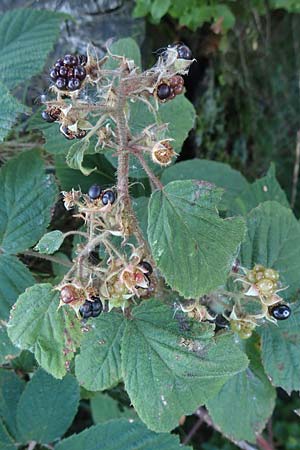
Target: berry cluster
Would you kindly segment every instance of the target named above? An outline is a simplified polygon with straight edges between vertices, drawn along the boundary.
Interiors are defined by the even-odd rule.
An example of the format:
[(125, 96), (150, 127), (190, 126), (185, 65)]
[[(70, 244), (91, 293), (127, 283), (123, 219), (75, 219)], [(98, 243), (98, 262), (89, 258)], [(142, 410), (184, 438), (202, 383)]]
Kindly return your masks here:
[(84, 304), (80, 306), (79, 311), (79, 312), (83, 319), (87, 319), (91, 317), (95, 318), (99, 316), (103, 310), (103, 305), (99, 297), (93, 297), (92, 300), (94, 301), (86, 300)]
[(184, 80), (182, 76), (178, 75), (174, 75), (174, 76), (167, 80), (161, 80), (156, 88), (155, 93), (160, 102), (165, 102), (172, 99), (177, 95), (179, 95), (183, 92), (184, 88)]
[(251, 337), (252, 333), (256, 327), (256, 323), (244, 320), (230, 320), (230, 327), (233, 332), (238, 334), (241, 339), (247, 339)]
[(193, 59), (192, 52), (190, 48), (186, 45), (181, 43), (176, 43), (174, 44), (170, 44), (164, 49), (159, 52), (164, 61), (165, 60), (166, 60), (170, 51), (174, 52), (174, 50), (176, 51), (178, 59), (191, 60)]
[(275, 294), (276, 290), (278, 290), (278, 284), (279, 276), (278, 272), (274, 270), (269, 268), (265, 268), (264, 266), (260, 265), (255, 265), (252, 270), (247, 271), (247, 278), (249, 282), (255, 284), (259, 292), (262, 296), (267, 297), (271, 296)]
[(93, 201), (97, 200), (101, 197), (102, 204), (105, 206), (109, 204), (113, 204), (115, 202), (116, 198), (115, 193), (111, 190), (103, 190), (99, 185), (95, 184), (89, 188), (88, 194), (89, 198)]
[(70, 91), (75, 91), (80, 89), (82, 83), (86, 77), (86, 71), (85, 66), (87, 62), (87, 57), (84, 55), (74, 56), (76, 55), (66, 54), (63, 58), (59, 58), (56, 62), (54, 66), (50, 70), (49, 75), (51, 79), (59, 90)]

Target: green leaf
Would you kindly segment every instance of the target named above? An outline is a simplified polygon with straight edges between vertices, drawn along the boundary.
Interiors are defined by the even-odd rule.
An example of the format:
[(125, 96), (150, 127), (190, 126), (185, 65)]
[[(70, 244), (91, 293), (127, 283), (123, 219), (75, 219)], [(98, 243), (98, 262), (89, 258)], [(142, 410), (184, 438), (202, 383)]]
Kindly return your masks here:
[(59, 34), (61, 21), (69, 16), (44, 10), (28, 9), (21, 8), (12, 10), (0, 15), (0, 80), (10, 89), (29, 79), (42, 71), (47, 56), (52, 49), (55, 42)]
[(37, 245), (36, 245), (34, 249), (39, 252), (45, 254), (53, 254), (59, 249), (62, 244), (64, 240), (64, 235), (61, 231), (57, 230), (55, 230), (45, 234), (39, 241)]
[(91, 400), (91, 410), (94, 423), (99, 423), (106, 422), (113, 419), (122, 418), (136, 418), (136, 414), (133, 408), (128, 409), (128, 408), (121, 410), (117, 401), (108, 395), (104, 394), (97, 393)]
[(17, 253), (22, 251), (35, 244), (40, 237), (44, 234), (50, 221), (51, 213), (50, 209), (55, 201), (57, 193), (57, 189), (51, 176), (45, 174), (45, 170), (43, 162), (37, 151), (28, 151), (20, 154), (18, 157), (8, 161), (2, 168), (0, 174), (0, 189), (2, 193), (0, 200), (0, 213), (2, 219), (0, 223), (0, 245), (3, 250), (8, 253)]
[(87, 176), (89, 175), (96, 170), (96, 167), (91, 168), (85, 167), (83, 165), (83, 160), (86, 153), (89, 152), (90, 147), (90, 143), (89, 140), (84, 139), (74, 143), (70, 148), (66, 157), (66, 161), (69, 166), (71, 169), (80, 170), (83, 174)]
[(234, 15), (228, 6), (224, 4), (217, 4), (213, 6), (213, 12), (214, 20), (215, 22), (222, 18), (222, 28), (225, 32), (226, 31), (230, 29), (234, 27), (235, 22), (235, 17)]
[(88, 176), (83, 175), (79, 170), (72, 169), (64, 162), (64, 158), (60, 156), (55, 158), (56, 176), (58, 177), (61, 188), (68, 191), (73, 188), (76, 189), (80, 188), (84, 193), (88, 192), (89, 187), (94, 184), (99, 184), (103, 186), (111, 185), (115, 184), (115, 178), (114, 174), (115, 170), (108, 162), (106, 158), (102, 155), (98, 154), (99, 155), (89, 155), (84, 158), (84, 164), (90, 167), (96, 167), (96, 170)]
[[(170, 306), (164, 305), (159, 300), (153, 299), (144, 302), (132, 310), (132, 320), (127, 321), (122, 344), (122, 367), (125, 386), (131, 401), (140, 418), (144, 421), (149, 428), (155, 431), (169, 431), (178, 425), (179, 418), (185, 414), (190, 414), (200, 405), (216, 394), (229, 377), (244, 369), (247, 365), (247, 357), (234, 344), (232, 334), (224, 334), (215, 338), (207, 339), (207, 331), (200, 331), (192, 338), (191, 331), (184, 333)], [(187, 348), (189, 343), (193, 344), (191, 349)]]
[(4, 369), (0, 369), (0, 416), (8, 430), (13, 436), (17, 437), (18, 433), (16, 423), (16, 416), (17, 406), (25, 385), (25, 382), (20, 379), (13, 371), (9, 371)]
[(77, 411), (80, 397), (78, 384), (73, 376), (67, 375), (61, 380), (57, 380), (42, 370), (38, 370), (27, 384), (20, 399), (17, 410), (17, 425), (23, 442), (35, 441), (41, 443), (50, 443), (64, 434), (71, 424)]
[(17, 448), (16, 447), (6, 428), (1, 419), (0, 420), (0, 450), (14, 450)]
[[(130, 38), (122, 38), (113, 43), (109, 47), (109, 51), (114, 55), (123, 56), (129, 59), (134, 60), (136, 66), (141, 67), (141, 55), (139, 47), (134, 39)], [(118, 62), (110, 58), (105, 65), (105, 69), (114, 69), (118, 66)]]
[(231, 204), (234, 198), (247, 188), (248, 183), (241, 173), (231, 168), (229, 165), (215, 161), (199, 159), (194, 159), (192, 160), (184, 161), (177, 164), (164, 170), (161, 180), (164, 184), (177, 180), (187, 180), (191, 179), (207, 181), (216, 185), (216, 186), (224, 189), (224, 195), (222, 199), (222, 205), (224, 204), (225, 208), (228, 208)]
[(42, 118), (39, 118), (34, 125), (29, 128), (41, 130), (45, 140), (44, 148), (47, 152), (56, 156), (62, 154), (66, 155), (74, 143), (73, 141), (66, 139), (60, 131), (59, 126), (55, 123), (45, 123)]
[(300, 391), (300, 361), (299, 357), (300, 349), (300, 309), (292, 309), (292, 316), (287, 320), (282, 322), (278, 322), (278, 325), (266, 324), (259, 328), (262, 338), (262, 355), (264, 367), (273, 385), (284, 389), (289, 393), (294, 390)]
[(221, 198), (222, 190), (211, 185), (193, 180), (171, 182), (161, 191), (157, 191), (152, 194), (149, 204), (148, 236), (153, 256), (159, 268), (162, 272), (168, 284), (186, 298), (197, 297), (208, 293), (225, 282), (230, 269), (244, 235), (245, 229), (244, 221), (240, 218), (222, 219), (218, 216), (216, 208)]
[(183, 95), (179, 95), (174, 99), (168, 102), (164, 103), (159, 106), (158, 117), (158, 123), (169, 123), (167, 137), (174, 139), (174, 141), (172, 144), (176, 152), (180, 153), (182, 146), (184, 142), (188, 136), (190, 130), (194, 127), (196, 115), (195, 109), (192, 103)]
[(10, 361), (21, 353), (21, 350), (14, 346), (10, 340), (8, 336), (6, 326), (4, 326), (0, 321), (0, 365), (9, 363)]
[(99, 317), (94, 323), (90, 331), (84, 335), (82, 342), (80, 354), (75, 359), (75, 372), (80, 384), (85, 388), (91, 391), (97, 391), (110, 388), (118, 383), (122, 379), (121, 366), (120, 344), (124, 329), (124, 318), (122, 314), (114, 312), (110, 312)]
[(243, 266), (250, 269), (256, 264), (260, 264), (278, 270), (280, 275), (280, 280), (284, 286), (288, 286), (288, 288), (279, 294), (283, 297), (289, 299), (294, 296), (298, 295), (300, 287), (300, 248), (299, 244), (300, 240), (300, 225), (290, 209), (288, 209), (276, 202), (264, 202), (250, 212), (247, 218), (247, 232), (245, 240), (241, 247), (241, 261)]
[(23, 350), (19, 356), (12, 360), (11, 364), (15, 371), (20, 371), (24, 373), (30, 373), (35, 371), (37, 367), (37, 363), (34, 356), (31, 352), (27, 350)]
[[(130, 110), (129, 125), (133, 134), (139, 134), (146, 128), (153, 124), (157, 121), (159, 125), (165, 123), (169, 124), (168, 129), (162, 136), (158, 136), (157, 141), (167, 137), (173, 139), (172, 144), (175, 151), (180, 153), (183, 143), (187, 137), (190, 130), (194, 125), (195, 117), (195, 110), (191, 102), (185, 96), (181, 95), (171, 101), (161, 105), (155, 115), (151, 112), (146, 104), (140, 101), (134, 103), (130, 103)], [(130, 177), (137, 178), (141, 178), (145, 177), (145, 173), (139, 162), (134, 156), (130, 155), (129, 170)], [(146, 161), (150, 168), (154, 173), (158, 174), (163, 170), (160, 166), (152, 161), (150, 156), (144, 155)], [(108, 152), (106, 150), (105, 155), (113, 166), (117, 168), (117, 158), (114, 151)], [(178, 113), (180, 110), (180, 116)]]
[(55, 450), (132, 450), (183, 450), (179, 442), (178, 436), (167, 434), (157, 434), (147, 429), (144, 424), (138, 422), (134, 422), (123, 419), (113, 420), (107, 423), (95, 425), (80, 433), (63, 440), (55, 446)]
[(37, 361), (45, 370), (57, 378), (61, 378), (65, 375), (67, 361), (71, 360), (79, 344), (81, 336), (80, 322), (76, 317), (74, 312), (68, 307), (62, 307), (58, 310), (59, 300), (59, 293), (53, 289), (51, 284), (36, 284), (24, 292), (18, 299), (11, 313), (11, 317), (8, 326), (8, 334), (13, 343), (20, 348), (29, 350), (34, 353)]
[(35, 280), (25, 265), (14, 256), (4, 254), (0, 254), (0, 318), (6, 320), (8, 319), (11, 306), (14, 304), (20, 294), (28, 287), (34, 284)]
[(168, 11), (169, 8), (171, 4), (171, 0), (154, 0), (152, 3), (151, 10), (151, 14), (154, 20), (154, 21), (158, 22)]
[(252, 345), (250, 355), (250, 364), (247, 369), (228, 380), (216, 397), (208, 401), (207, 406), (210, 414), (215, 424), (219, 426), (224, 434), (235, 440), (246, 440), (255, 443), (257, 434), (261, 434), (275, 406), (276, 391), (272, 386), (265, 373), (261, 363), (259, 350)]
[(276, 201), (286, 207), (290, 207), (285, 193), (281, 187), (276, 179), (275, 172), (275, 166), (272, 164), (269, 169), (266, 176), (260, 179), (255, 181), (253, 184), (246, 186), (245, 190), (236, 198), (230, 209), (235, 213), (240, 214), (246, 215), (249, 211), (265, 201)]
[(17, 99), (10, 94), (6, 86), (0, 81), (0, 142), (2, 142), (14, 124), (19, 113), (24, 113), (27, 109), (26, 107), (17, 101)]
[(135, 5), (135, 7), (133, 11), (133, 17), (138, 18), (138, 17), (142, 17), (146, 15), (150, 12), (152, 0), (136, 0)]

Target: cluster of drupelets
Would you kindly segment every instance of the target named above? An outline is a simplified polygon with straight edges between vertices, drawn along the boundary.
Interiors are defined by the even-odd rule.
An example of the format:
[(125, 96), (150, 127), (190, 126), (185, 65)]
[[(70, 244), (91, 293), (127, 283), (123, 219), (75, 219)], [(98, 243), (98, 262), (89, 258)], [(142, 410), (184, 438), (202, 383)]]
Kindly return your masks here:
[[(157, 124), (156, 112), (160, 103), (165, 103), (184, 92), (184, 80), (182, 76), (187, 74), (193, 60), (190, 48), (178, 42), (159, 51), (157, 62), (153, 67), (143, 72), (137, 67), (133, 61), (121, 55), (113, 55), (108, 48), (108, 54), (100, 60), (94, 49), (89, 46), (86, 56), (69, 54), (57, 60), (49, 74), (52, 83), (50, 89), (55, 98), (45, 102), (46, 109), (42, 113), (42, 118), (49, 123), (57, 123), (63, 136), (69, 140), (80, 139), (84, 144), (95, 138), (95, 151), (114, 150), (119, 155), (122, 150), (138, 158), (150, 153), (153, 161), (163, 166), (171, 163), (175, 155), (168, 133), (168, 124)], [(77, 245), (76, 254), (71, 268), (57, 288), (61, 295), (60, 306), (67, 305), (75, 310), (78, 316), (84, 319), (98, 316), (103, 311), (108, 311), (116, 307), (125, 310), (139, 299), (152, 297), (157, 285), (157, 276), (152, 267), (151, 257), (145, 243), (132, 223), (132, 218), (128, 213), (124, 193), (119, 187), (119, 175), (117, 188), (104, 189), (98, 185), (91, 186), (87, 194), (75, 189), (63, 193), (66, 210), (74, 209), (74, 216), (82, 219), (87, 231), (76, 230), (70, 233), (79, 235), (82, 241)], [(143, 101), (153, 114), (154, 123), (135, 135), (129, 127), (130, 102)], [(121, 135), (125, 136), (123, 143)]]
[[(288, 288), (286, 287), (282, 288), (279, 279), (279, 272), (271, 268), (267, 268), (261, 265), (257, 264), (250, 270), (242, 267), (236, 261), (232, 268), (232, 275), (234, 282), (241, 283), (239, 291), (231, 292), (220, 290), (214, 295), (204, 297), (198, 301), (192, 300), (180, 305), (180, 309), (190, 317), (200, 322), (204, 321), (215, 322), (217, 329), (229, 328), (243, 339), (249, 338), (257, 326), (261, 324), (266, 320), (276, 324), (278, 320), (280, 321), (288, 319), (291, 314), (291, 309), (277, 293)], [(224, 314), (216, 314), (210, 309), (211, 303), (218, 303), (223, 296), (232, 298), (233, 304), (230, 312), (226, 311), (229, 306), (226, 302)], [(253, 304), (258, 301), (259, 307), (256, 312), (246, 312), (244, 303), (249, 302)]]
[(253, 298), (259, 300), (260, 304), (260, 310), (256, 313), (244, 314), (239, 311), (239, 305), (235, 304), (230, 316), (230, 325), (232, 330), (239, 334), (240, 337), (247, 338), (251, 336), (254, 329), (265, 319), (276, 324), (278, 320), (285, 320), (289, 318), (291, 313), (291, 309), (278, 294), (280, 292), (288, 288), (286, 287), (282, 288), (279, 278), (279, 272), (271, 268), (267, 268), (257, 263), (251, 270), (240, 267), (241, 275), (237, 274), (235, 281), (242, 283), (242, 288), (244, 297), (249, 299)]
[[(67, 210), (76, 209), (74, 216), (81, 218), (88, 225), (88, 232), (78, 232), (89, 241), (86, 245), (78, 244), (77, 257), (72, 268), (65, 276), (63, 280), (57, 288), (60, 292), (61, 298), (60, 306), (68, 305), (76, 311), (77, 315), (85, 319), (99, 316), (102, 311), (110, 311), (113, 307), (125, 309), (134, 299), (151, 297), (156, 281), (152, 278), (153, 269), (150, 263), (143, 258), (142, 249), (127, 243), (130, 254), (127, 258), (113, 245), (112, 237), (123, 237), (119, 219), (121, 204), (118, 200), (114, 189), (104, 189), (95, 183), (89, 189), (88, 193), (84, 194), (80, 191), (63, 192), (64, 204)], [(100, 254), (101, 250), (105, 250), (106, 254)]]
[[(126, 76), (124, 80), (126, 84), (126, 96), (128, 100), (145, 102), (151, 111), (155, 112), (159, 103), (164, 103), (171, 100), (184, 92), (184, 80), (182, 76), (188, 73), (189, 68), (193, 60), (191, 50), (185, 45), (180, 43), (171, 45), (159, 51), (157, 63), (151, 68), (143, 72), (137, 67), (133, 61), (119, 55), (112, 55), (108, 48), (108, 54), (99, 60), (93, 48), (88, 48), (87, 55), (77, 55), (68, 54), (58, 59), (50, 70), (49, 75), (52, 83), (50, 89), (57, 98), (45, 102), (46, 108), (42, 113), (42, 118), (49, 123), (55, 122), (59, 124), (59, 129), (65, 138), (70, 140), (77, 139), (89, 140), (94, 135), (97, 139), (96, 148), (111, 150), (116, 148), (118, 137), (115, 129), (116, 123), (115, 111), (118, 100), (118, 93), (115, 83), (121, 70), (126, 66)], [(150, 153), (153, 161), (163, 166), (170, 164), (176, 155), (171, 144), (172, 139), (167, 136), (168, 124), (158, 125), (154, 123), (151, 127), (147, 127), (139, 136), (132, 136), (132, 151), (133, 155)], [(104, 68), (109, 60), (118, 61), (117, 69)], [(95, 125), (95, 117), (99, 119)]]

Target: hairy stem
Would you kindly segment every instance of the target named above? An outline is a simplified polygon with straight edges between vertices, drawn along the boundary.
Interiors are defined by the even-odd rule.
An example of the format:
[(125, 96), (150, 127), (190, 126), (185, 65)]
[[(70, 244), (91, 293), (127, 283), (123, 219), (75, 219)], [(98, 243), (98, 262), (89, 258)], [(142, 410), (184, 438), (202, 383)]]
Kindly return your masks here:
[(163, 189), (163, 185), (161, 182), (154, 174), (151, 170), (141, 153), (136, 152), (135, 155), (139, 161), (142, 166), (148, 177), (152, 183), (158, 190), (162, 190)]
[(148, 245), (143, 236), (138, 223), (133, 209), (129, 192), (129, 154), (127, 150), (129, 138), (128, 128), (125, 111), (126, 107), (126, 83), (122, 79), (122, 75), (121, 73), (117, 96), (116, 113), (115, 117), (117, 128), (118, 146), (117, 155), (118, 153), (117, 187), (118, 195), (122, 200), (124, 207), (123, 212), (122, 223), (125, 234), (130, 235), (132, 232), (136, 237), (138, 243), (144, 247), (144, 251), (149, 255), (150, 253)]

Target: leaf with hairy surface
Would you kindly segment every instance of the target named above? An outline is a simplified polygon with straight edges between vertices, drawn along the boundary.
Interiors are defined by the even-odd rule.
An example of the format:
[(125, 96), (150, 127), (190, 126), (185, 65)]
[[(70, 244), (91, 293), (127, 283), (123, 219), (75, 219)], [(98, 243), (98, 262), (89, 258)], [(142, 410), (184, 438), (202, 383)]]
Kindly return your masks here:
[(66, 373), (66, 366), (73, 356), (80, 342), (81, 336), (80, 322), (73, 311), (68, 307), (62, 307), (58, 310), (59, 300), (59, 293), (53, 290), (52, 284), (36, 284), (24, 292), (18, 299), (12, 310), (10, 320), (8, 324), (8, 334), (13, 343), (20, 348), (29, 350), (34, 353), (37, 361), (45, 370), (57, 378), (62, 378)]
[(198, 297), (215, 289), (225, 282), (245, 232), (245, 224), (243, 219), (238, 217), (225, 219), (220, 218), (216, 209), (222, 195), (222, 190), (207, 183), (194, 180), (174, 181), (165, 186), (163, 190), (154, 192), (151, 197), (149, 204), (148, 237), (154, 259), (169, 285), (186, 298)]
[(150, 429), (158, 432), (169, 431), (178, 425), (179, 418), (183, 415), (192, 413), (195, 409), (217, 393), (225, 382), (232, 376), (246, 368), (248, 361), (246, 355), (234, 345), (233, 335), (226, 334), (213, 338), (207, 333), (206, 324), (194, 324), (195, 328), (191, 328), (192, 324), (186, 323), (184, 327), (187, 331), (182, 331), (182, 323), (174, 318), (174, 313), (171, 307), (163, 304), (159, 300), (153, 299), (144, 302), (132, 310), (132, 320), (127, 321), (122, 344), (122, 370), (126, 389), (133, 405), (139, 416)]

